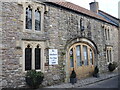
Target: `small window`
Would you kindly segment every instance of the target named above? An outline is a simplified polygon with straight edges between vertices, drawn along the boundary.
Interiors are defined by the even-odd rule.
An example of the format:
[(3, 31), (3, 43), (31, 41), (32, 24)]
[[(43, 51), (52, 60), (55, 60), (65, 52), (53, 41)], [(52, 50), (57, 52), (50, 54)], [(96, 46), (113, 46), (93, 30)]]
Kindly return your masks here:
[(81, 46), (79, 45), (77, 46), (76, 47), (76, 56), (77, 62), (77, 66), (82, 66), (81, 53)]
[(41, 29), (41, 13), (38, 9), (36, 10), (35, 11), (35, 30), (40, 31)]
[(108, 28), (108, 38), (110, 41), (110, 30)]
[(90, 64), (93, 65), (93, 53), (91, 49), (90, 50)]
[(83, 46), (83, 52), (84, 60), (84, 64), (85, 66), (88, 65), (88, 55), (87, 46)]
[(41, 65), (41, 49), (39, 48), (39, 44), (36, 49), (35, 47), (35, 67), (36, 71), (38, 69), (40, 69)]
[(84, 23), (83, 19), (80, 19), (80, 30), (83, 31), (84, 31), (85, 27), (84, 29)]
[(112, 62), (112, 47), (107, 47), (106, 54), (106, 58), (108, 63), (111, 62)]
[(73, 47), (70, 51), (70, 67), (74, 67), (74, 60), (73, 51)]
[(110, 61), (109, 58), (109, 50), (107, 50), (107, 61), (109, 62)]
[(30, 45), (28, 45), (26, 49), (25, 47), (25, 72), (27, 70), (31, 70), (32, 69), (31, 65), (32, 67), (32, 48), (31, 50)]
[(112, 54), (110, 49), (110, 62), (112, 62)]
[(29, 5), (26, 9), (26, 29), (32, 29), (32, 10), (30, 6)]
[(104, 31), (105, 35), (104, 33), (105, 37), (105, 39), (108, 40), (110, 40), (110, 30), (109, 29), (105, 29)]
[(107, 30), (105, 28), (105, 37), (107, 41)]

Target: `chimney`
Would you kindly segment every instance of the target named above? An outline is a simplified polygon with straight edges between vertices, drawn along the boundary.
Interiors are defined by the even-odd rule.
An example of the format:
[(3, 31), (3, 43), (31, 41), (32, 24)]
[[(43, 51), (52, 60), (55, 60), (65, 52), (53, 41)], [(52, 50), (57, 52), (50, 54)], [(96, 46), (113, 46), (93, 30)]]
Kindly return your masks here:
[(93, 1), (95, 2), (91, 2), (89, 5), (90, 5), (90, 11), (92, 11), (96, 13), (98, 13), (99, 7), (98, 1), (97, 3), (95, 0)]

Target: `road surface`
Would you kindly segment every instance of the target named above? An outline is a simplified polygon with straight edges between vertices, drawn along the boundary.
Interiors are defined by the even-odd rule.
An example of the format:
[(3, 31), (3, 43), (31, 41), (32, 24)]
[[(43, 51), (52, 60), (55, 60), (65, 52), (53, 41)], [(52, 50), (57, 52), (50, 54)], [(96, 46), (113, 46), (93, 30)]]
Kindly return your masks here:
[[(118, 79), (118, 76), (103, 81), (97, 82), (93, 84), (87, 85), (82, 87), (78, 87), (78, 88), (118, 88), (118, 85), (120, 85), (119, 83), (120, 83), (120, 75)], [(119, 86), (120, 87), (120, 86)]]

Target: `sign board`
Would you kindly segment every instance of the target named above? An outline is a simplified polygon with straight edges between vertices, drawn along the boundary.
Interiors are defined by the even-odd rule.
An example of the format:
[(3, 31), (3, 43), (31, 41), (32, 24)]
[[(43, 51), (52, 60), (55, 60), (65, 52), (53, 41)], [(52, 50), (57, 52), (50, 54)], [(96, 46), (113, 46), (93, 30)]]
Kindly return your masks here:
[(58, 63), (58, 50), (56, 49), (49, 49), (49, 65), (57, 65)]

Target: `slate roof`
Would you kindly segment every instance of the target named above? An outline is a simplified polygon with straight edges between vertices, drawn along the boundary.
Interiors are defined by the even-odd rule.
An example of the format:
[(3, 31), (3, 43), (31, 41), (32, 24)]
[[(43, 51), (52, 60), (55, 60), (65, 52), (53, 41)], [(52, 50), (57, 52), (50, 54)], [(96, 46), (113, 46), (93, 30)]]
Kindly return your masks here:
[(98, 14), (108, 21), (117, 26), (119, 26), (119, 19), (103, 11), (100, 10), (99, 9)]
[(117, 20), (119, 19), (115, 17), (101, 10), (100, 10), (97, 12), (101, 12)]

